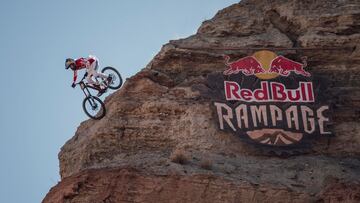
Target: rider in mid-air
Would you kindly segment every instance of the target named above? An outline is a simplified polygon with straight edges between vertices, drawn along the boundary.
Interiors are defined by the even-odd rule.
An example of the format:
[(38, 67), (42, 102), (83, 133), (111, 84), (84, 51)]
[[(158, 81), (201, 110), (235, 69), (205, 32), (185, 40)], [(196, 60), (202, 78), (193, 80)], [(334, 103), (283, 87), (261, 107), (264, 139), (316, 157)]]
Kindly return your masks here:
[(96, 89), (99, 91), (98, 96), (102, 95), (105, 92), (106, 88), (100, 85), (99, 82), (93, 80), (92, 77), (100, 77), (106, 80), (111, 80), (111, 78), (102, 73), (97, 72), (97, 71), (99, 64), (98, 59), (94, 56), (90, 56), (86, 58), (71, 59), (73, 58), (67, 58), (65, 62), (65, 68), (67, 69), (72, 68), (70, 69), (74, 71), (73, 82), (71, 86), (74, 88), (76, 85), (77, 75), (77, 71), (85, 68), (86, 70), (86, 75), (87, 73), (86, 79), (89, 85), (91, 85)]

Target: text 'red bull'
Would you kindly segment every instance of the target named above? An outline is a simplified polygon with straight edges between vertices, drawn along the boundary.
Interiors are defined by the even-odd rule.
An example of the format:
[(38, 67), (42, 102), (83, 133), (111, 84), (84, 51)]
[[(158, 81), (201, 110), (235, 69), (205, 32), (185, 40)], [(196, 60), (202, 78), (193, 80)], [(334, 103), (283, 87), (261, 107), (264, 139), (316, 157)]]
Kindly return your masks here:
[(251, 90), (252, 89), (241, 88), (237, 82), (229, 81), (224, 81), (224, 84), (226, 100), (233, 100), (249, 102), (310, 102), (315, 102), (313, 87), (313, 82), (300, 82), (298, 88), (294, 89), (289, 89), (281, 83), (276, 82), (272, 82), (262, 81), (261, 83), (261, 87), (257, 89)]

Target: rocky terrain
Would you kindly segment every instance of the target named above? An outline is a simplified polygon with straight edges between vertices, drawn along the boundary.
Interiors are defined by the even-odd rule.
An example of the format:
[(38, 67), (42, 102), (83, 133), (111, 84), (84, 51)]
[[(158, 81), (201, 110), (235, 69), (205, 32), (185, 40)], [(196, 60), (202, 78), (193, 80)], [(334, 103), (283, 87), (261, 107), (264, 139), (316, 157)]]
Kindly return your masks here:
[[(76, 133), (62, 148), (59, 154), (61, 181), (49, 191), (43, 202), (68, 203), (153, 202), (360, 202), (360, 2), (356, 0), (319, 0), (315, 1), (281, 0), (264, 1), (260, 0), (244, 0), (220, 11), (210, 20), (204, 21), (196, 34), (185, 39), (171, 41), (165, 45), (149, 64), (137, 74), (127, 80), (122, 88), (105, 99), (107, 114), (102, 120), (87, 120), (80, 125)], [(253, 54), (258, 49), (268, 49), (290, 58), (299, 59), (306, 55), (308, 64), (307, 70), (313, 74), (326, 77), (334, 105), (333, 110), (334, 138), (314, 140), (311, 150), (296, 155), (283, 157), (267, 154), (230, 133), (219, 130), (212, 103), (207, 94), (210, 90), (208, 82), (211, 75), (225, 70), (223, 54), (238, 58)]]

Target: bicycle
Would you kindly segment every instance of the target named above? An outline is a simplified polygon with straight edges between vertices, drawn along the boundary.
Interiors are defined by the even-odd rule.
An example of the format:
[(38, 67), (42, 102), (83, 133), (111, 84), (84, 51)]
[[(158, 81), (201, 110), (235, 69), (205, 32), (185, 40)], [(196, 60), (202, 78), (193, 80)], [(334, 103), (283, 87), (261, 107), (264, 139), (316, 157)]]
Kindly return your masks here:
[[(86, 73), (79, 83), (76, 84), (81, 86), (80, 87), (85, 95), (85, 99), (83, 101), (82, 105), (83, 109), (87, 116), (98, 121), (106, 115), (106, 110), (105, 105), (102, 100), (98, 97), (92, 95), (89, 89), (90, 88), (98, 91), (99, 89), (90, 85), (89, 85), (83, 81), (85, 79), (86, 75)], [(101, 86), (105, 87), (104, 93), (105, 92), (110, 88), (111, 89), (119, 89), (122, 85), (123, 81), (121, 76), (120, 73), (114, 68), (109, 66), (102, 69), (101, 72), (108, 76), (108, 79), (96, 78), (95, 79)]]

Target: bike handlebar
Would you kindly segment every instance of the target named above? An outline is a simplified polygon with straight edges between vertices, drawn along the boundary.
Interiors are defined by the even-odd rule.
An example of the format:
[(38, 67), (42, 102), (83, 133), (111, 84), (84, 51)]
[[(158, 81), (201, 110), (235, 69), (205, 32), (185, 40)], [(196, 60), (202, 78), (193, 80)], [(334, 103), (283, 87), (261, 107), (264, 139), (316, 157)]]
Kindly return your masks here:
[(75, 84), (78, 85), (81, 83), (83, 83), (83, 80), (86, 78), (87, 74), (88, 73), (85, 73), (81, 80), (77, 83)]

